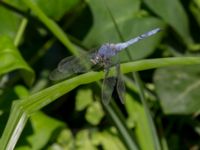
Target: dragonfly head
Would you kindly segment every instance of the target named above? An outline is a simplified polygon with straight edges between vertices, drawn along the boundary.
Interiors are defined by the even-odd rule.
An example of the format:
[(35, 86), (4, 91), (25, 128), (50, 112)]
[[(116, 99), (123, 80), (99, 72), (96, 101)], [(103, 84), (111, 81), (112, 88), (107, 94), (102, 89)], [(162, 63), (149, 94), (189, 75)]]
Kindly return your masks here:
[(95, 54), (94, 52), (90, 60), (94, 65), (99, 65), (97, 66), (105, 67), (107, 66), (110, 59), (110, 57), (112, 57), (114, 55), (115, 51), (113, 51), (113, 45), (111, 44), (105, 44), (101, 46)]

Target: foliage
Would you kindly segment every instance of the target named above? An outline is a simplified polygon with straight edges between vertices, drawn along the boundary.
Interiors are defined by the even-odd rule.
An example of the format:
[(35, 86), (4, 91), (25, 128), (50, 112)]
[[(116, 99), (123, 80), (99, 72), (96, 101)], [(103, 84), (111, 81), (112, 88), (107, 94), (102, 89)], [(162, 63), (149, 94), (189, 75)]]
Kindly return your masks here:
[[(200, 9), (200, 2), (196, 0), (185, 1), (173, 0), (112, 0), (108, 1), (96, 0), (50, 0), (5, 0), (0, 2), (0, 85), (0, 130), (1, 134), (0, 145), (0, 150), (35, 150), (46, 149), (50, 150), (63, 149), (81, 149), (86, 150), (107, 149), (128, 149), (157, 150), (200, 149), (200, 122), (199, 118), (200, 106), (199, 91), (200, 85), (199, 76), (200, 78), (199, 68), (200, 60), (198, 56), (200, 49), (199, 41)], [(101, 84), (100, 80), (104, 78), (104, 70), (92, 71), (74, 76), (58, 83), (54, 83), (47, 78), (50, 72), (62, 58), (72, 55), (78, 56), (83, 52), (108, 42), (116, 43), (132, 38), (157, 27), (162, 28), (161, 32), (132, 46), (119, 54), (123, 76), (126, 86), (126, 101), (124, 105), (120, 103), (115, 90), (110, 105), (101, 104)], [(114, 66), (109, 74), (112, 75), (115, 71)]]

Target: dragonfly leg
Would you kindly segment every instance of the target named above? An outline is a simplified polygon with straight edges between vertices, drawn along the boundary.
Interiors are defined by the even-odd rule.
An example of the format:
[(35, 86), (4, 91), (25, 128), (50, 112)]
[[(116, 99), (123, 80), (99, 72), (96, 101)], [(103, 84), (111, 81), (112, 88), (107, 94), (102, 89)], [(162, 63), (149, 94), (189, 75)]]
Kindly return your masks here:
[(122, 104), (126, 103), (125, 102), (125, 90), (126, 92), (125, 87), (124, 80), (122, 79), (122, 75), (120, 69), (120, 64), (118, 64), (116, 65), (117, 75), (117, 90), (119, 98)]

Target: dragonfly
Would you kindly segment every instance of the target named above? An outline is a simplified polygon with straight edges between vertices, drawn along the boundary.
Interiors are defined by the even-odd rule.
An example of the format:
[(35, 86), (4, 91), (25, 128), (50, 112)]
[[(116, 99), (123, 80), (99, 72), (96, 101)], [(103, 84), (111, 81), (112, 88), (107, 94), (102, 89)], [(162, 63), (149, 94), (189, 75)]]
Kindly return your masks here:
[[(71, 56), (65, 58), (60, 61), (56, 69), (55, 69), (51, 72), (49, 76), (50, 80), (57, 81), (65, 79), (70, 77), (76, 74), (89, 72), (91, 70), (95, 70), (95, 68), (103, 68), (105, 73), (102, 86), (101, 94), (101, 98), (104, 105), (108, 105), (110, 101), (115, 87), (116, 85), (117, 92), (120, 100), (123, 105), (125, 102), (125, 86), (120, 69), (120, 65), (118, 62), (113, 64), (112, 59), (115, 56), (120, 52), (125, 49), (131, 45), (140, 41), (157, 33), (162, 30), (160, 28), (156, 28), (129, 40), (124, 42), (113, 44), (115, 43), (107, 43), (102, 45), (95, 51), (89, 52), (85, 54), (81, 57)], [(116, 75), (110, 77), (109, 75), (109, 71), (112, 66), (116, 66)]]

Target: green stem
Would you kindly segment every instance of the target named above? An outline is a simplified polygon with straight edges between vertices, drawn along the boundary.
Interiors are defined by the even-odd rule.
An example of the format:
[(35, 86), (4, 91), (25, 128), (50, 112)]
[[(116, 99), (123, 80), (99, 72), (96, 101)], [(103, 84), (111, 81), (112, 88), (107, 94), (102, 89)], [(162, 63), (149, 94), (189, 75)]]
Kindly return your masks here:
[(23, 19), (20, 26), (15, 38), (14, 43), (15, 46), (17, 47), (19, 44), (24, 32), (28, 22), (29, 21), (25, 18), (23, 18)]
[(71, 53), (77, 56), (79, 56), (79, 54), (77, 50), (74, 46), (70, 41), (67, 36), (64, 32), (52, 19), (48, 18), (40, 8), (31, 0), (23, 0), (23, 1), (35, 14), (40, 20), (59, 40), (66, 48), (68, 48)]
[(118, 107), (114, 101), (111, 101), (110, 105), (105, 105), (103, 106), (107, 109), (106, 110), (109, 114), (111, 118), (115, 124), (116, 128), (118, 129), (119, 133), (123, 138), (121, 139), (123, 140), (125, 145), (126, 145), (127, 149), (134, 150), (138, 150), (138, 146), (137, 145), (133, 139), (134, 139), (131, 133), (132, 133), (129, 128), (127, 128), (126, 124), (126, 120), (122, 114)]

